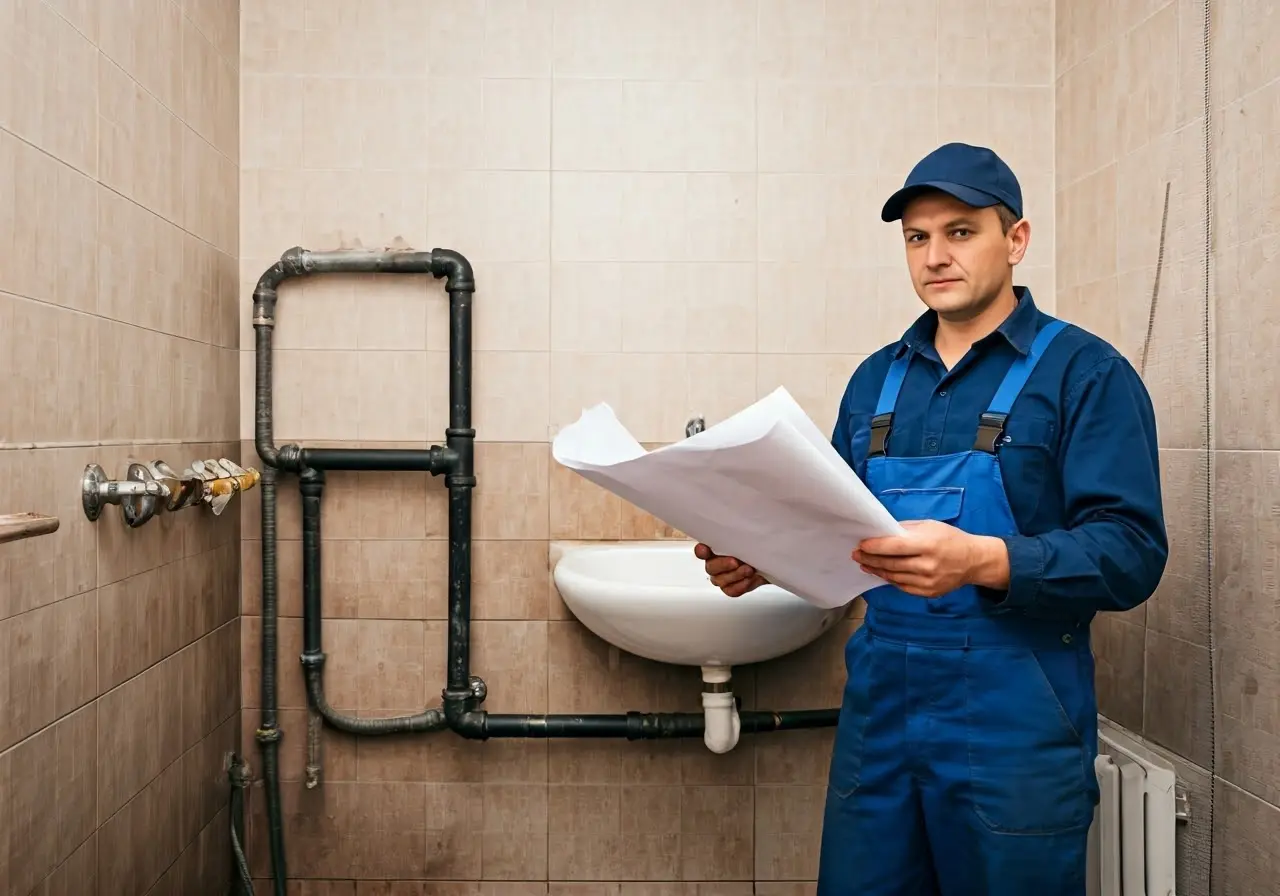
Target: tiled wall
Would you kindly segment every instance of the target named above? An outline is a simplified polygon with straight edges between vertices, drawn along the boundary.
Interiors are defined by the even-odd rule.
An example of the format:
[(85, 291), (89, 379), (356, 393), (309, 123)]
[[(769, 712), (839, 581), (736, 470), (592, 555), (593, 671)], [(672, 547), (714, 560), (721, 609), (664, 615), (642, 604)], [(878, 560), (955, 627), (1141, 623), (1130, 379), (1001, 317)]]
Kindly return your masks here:
[[(945, 138), (994, 144), (1016, 167), (1026, 187), (1035, 240), (1021, 278), (1053, 308), (1052, 3), (785, 0), (473, 0), (469, 2), (253, 0), (242, 5), (241, 438), (251, 438), (253, 361), (248, 295), (257, 276), (288, 247), (453, 247), (474, 260), (477, 462), (474, 659), (494, 711), (605, 712), (699, 708), (698, 673), (621, 656), (574, 621), (548, 582), (548, 543), (560, 539), (644, 538), (671, 534), (552, 464), (548, 439), (587, 405), (607, 399), (639, 440), (658, 444), (678, 438), (694, 413), (714, 422), (784, 383), (825, 429), (859, 357), (896, 337), (921, 309), (905, 273), (900, 234), (878, 220), (879, 205), (919, 156)], [(300, 677), (299, 517), (295, 480), (285, 479), (281, 505), (281, 683), (286, 823), (292, 875), (311, 879), (525, 881), (511, 892), (598, 890), (620, 881), (740, 881), (724, 890), (786, 894), (814, 875), (830, 733), (753, 736), (723, 757), (696, 743), (463, 742), (450, 733), (388, 741), (324, 734), (324, 784), (310, 792), (301, 784), (306, 712)], [(420, 476), (332, 474), (325, 500), (324, 600), (328, 693), (338, 708), (370, 715), (437, 704), (444, 679), (446, 518), (443, 483)], [(423, 445), (443, 440), (447, 411), (447, 305), (438, 282), (331, 276), (282, 288), (276, 332), (277, 441)], [(843, 678), (840, 649), (853, 621), (807, 650), (735, 676), (748, 707), (835, 706)], [(244, 731), (257, 725), (260, 576), (257, 509), (245, 503)], [(254, 874), (269, 869), (255, 790)]]
[(117, 4), (69, 0), (0, 0), (0, 396), (0, 514), (31, 510), (61, 517), (57, 533), (0, 547), (0, 893), (103, 895), (225, 893), (228, 865), (224, 752), (237, 747), (239, 525), (235, 512), (216, 520), (200, 509), (128, 531), (115, 507), (91, 525), (80, 508), (79, 483), (85, 464), (94, 461), (119, 478), (130, 460), (163, 459), (178, 467), (210, 454), (236, 457), (236, 193), (238, 142), (238, 7), (230, 0), (140, 0)]
[[(1171, 555), (1167, 576), (1152, 601), (1132, 613), (1099, 619), (1096, 630), (1103, 712), (1177, 754), (1191, 795), (1193, 820), (1182, 836), (1179, 892), (1237, 894), (1269, 891), (1280, 872), (1280, 716), (1273, 696), (1280, 685), (1280, 644), (1275, 551), (1280, 539), (1280, 438), (1275, 401), (1280, 375), (1273, 356), (1280, 323), (1276, 287), (1280, 264), (1274, 248), (1280, 183), (1265, 151), (1280, 134), (1280, 17), (1242, 0), (1210, 0), (1209, 149), (1205, 139), (1204, 0), (1057, 3), (1058, 306), (1061, 313), (1114, 339), (1140, 366), (1160, 247), (1160, 225), (1166, 182), (1171, 189), (1159, 290), (1145, 372), (1159, 416)], [(1205, 377), (1205, 265), (1210, 273), (1212, 367)], [(1206, 241), (1206, 159), (1212, 193), (1212, 249)], [(1212, 439), (1205, 423), (1206, 391), (1213, 407)], [(1215, 812), (1210, 812), (1210, 773), (1216, 772)], [(1212, 525), (1212, 573), (1206, 551)]]

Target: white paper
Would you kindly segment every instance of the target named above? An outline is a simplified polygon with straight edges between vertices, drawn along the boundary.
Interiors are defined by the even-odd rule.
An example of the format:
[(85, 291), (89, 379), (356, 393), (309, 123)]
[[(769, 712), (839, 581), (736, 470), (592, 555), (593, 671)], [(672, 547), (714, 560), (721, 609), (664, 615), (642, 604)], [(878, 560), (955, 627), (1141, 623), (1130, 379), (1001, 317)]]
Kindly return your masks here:
[(552, 448), (554, 460), (724, 555), (734, 556), (755, 567), (773, 583), (820, 607), (837, 608), (884, 581), (861, 571), (850, 553), (865, 538), (901, 534), (904, 530), (836, 452), (830, 441), (782, 387), (735, 415), (688, 438), (647, 453), (604, 403), (583, 411), (579, 419), (556, 435)]

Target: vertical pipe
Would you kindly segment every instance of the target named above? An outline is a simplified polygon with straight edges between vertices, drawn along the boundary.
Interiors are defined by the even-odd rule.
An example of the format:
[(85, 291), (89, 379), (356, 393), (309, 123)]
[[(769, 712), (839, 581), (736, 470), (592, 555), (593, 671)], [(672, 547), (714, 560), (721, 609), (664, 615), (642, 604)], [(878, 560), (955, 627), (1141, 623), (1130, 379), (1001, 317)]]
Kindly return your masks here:
[(264, 470), (261, 485), (262, 571), (263, 575), (261, 628), (260, 689), (261, 717), (257, 737), (262, 749), (268, 820), (268, 834), (275, 896), (286, 896), (287, 870), (284, 849), (282, 811), (279, 784), (278, 751), (280, 735), (277, 716), (276, 662), (277, 658), (277, 582), (276, 555), (277, 539), (276, 516), (276, 470), (268, 465)]
[(321, 505), (325, 479), (324, 472), (307, 468), (300, 473), (300, 488), (302, 508), (303, 602), (303, 657), (319, 659), (322, 655), (322, 612), (320, 594), (322, 580), (321, 535)]
[(274, 311), (277, 295), (276, 289), (260, 286), (254, 292), (255, 368), (255, 448), (266, 466), (276, 467), (278, 452), (274, 444), (273, 421), (273, 391), (272, 336), (274, 325)]
[(449, 591), (450, 595), (447, 687), (448, 691), (458, 694), (469, 692), (470, 588), (471, 545), (469, 537), (471, 514), (471, 488), (467, 486), (451, 486), (449, 490)]
[(449, 633), (447, 663), (447, 692), (456, 700), (462, 700), (470, 689), (469, 670), (471, 602), (471, 559), (472, 499), (475, 482), (474, 467), (474, 432), (471, 421), (472, 384), (471, 379), (471, 319), (473, 283), (453, 282), (449, 290), (450, 310), (450, 420), (446, 435), (447, 445), (456, 457), (455, 467), (445, 476), (449, 492), (448, 536), (449, 540)]

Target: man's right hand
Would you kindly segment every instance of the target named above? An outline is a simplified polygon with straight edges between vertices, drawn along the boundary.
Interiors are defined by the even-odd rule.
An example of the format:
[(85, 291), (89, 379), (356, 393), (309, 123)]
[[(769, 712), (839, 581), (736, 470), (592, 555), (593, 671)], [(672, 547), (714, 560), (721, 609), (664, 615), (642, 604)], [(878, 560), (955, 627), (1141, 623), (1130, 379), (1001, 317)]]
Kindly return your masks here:
[(739, 597), (767, 583), (767, 580), (752, 567), (735, 558), (715, 554), (706, 544), (698, 543), (694, 549), (695, 555), (705, 563), (705, 570), (711, 581), (729, 597)]

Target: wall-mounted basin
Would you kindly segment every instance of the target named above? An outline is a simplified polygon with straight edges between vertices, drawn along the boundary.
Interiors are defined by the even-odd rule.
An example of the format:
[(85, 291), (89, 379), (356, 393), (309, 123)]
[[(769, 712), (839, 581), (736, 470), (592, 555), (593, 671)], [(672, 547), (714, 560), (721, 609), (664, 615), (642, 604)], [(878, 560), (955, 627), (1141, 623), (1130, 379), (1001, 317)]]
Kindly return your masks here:
[(703, 563), (693, 553), (694, 542), (671, 540), (611, 543), (553, 545), (554, 581), (563, 599), (580, 622), (602, 639), (628, 652), (657, 662), (704, 667), (740, 665), (761, 662), (795, 651), (817, 639), (842, 615), (844, 609), (826, 610), (814, 606), (778, 586), (766, 585), (740, 598), (727, 597), (707, 579)]

